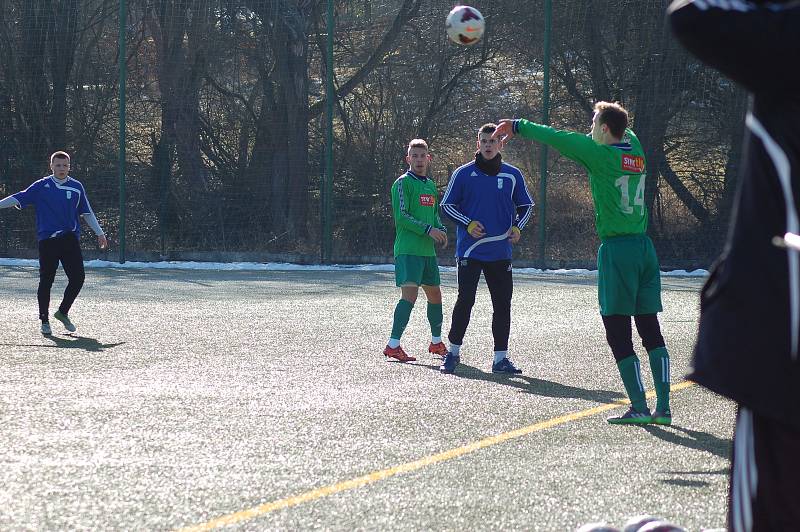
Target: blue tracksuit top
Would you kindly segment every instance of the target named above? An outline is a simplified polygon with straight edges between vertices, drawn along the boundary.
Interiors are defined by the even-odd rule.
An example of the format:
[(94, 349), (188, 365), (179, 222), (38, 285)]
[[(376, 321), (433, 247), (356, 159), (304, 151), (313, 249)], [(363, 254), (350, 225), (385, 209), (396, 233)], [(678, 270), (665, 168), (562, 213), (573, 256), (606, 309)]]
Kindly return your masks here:
[[(459, 167), (453, 174), (441, 202), (442, 211), (457, 223), (456, 257), (488, 261), (506, 260), (512, 258), (512, 247), (508, 239), (509, 231), (513, 225), (521, 230), (529, 220), (532, 212), (533, 201), (529, 193), (523, 176), (519, 169), (507, 163), (502, 163), (499, 172), (496, 176), (485, 174), (474, 161)], [(472, 220), (482, 222), (487, 235), (480, 239), (473, 238), (467, 231), (467, 227)]]
[(71, 231), (80, 237), (81, 227), (79, 218), (80, 214), (92, 214), (93, 212), (89, 204), (83, 185), (78, 181), (70, 177), (61, 185), (51, 175), (38, 180), (23, 191), (13, 194), (22, 209), (32, 204), (36, 209), (37, 240), (45, 240)]

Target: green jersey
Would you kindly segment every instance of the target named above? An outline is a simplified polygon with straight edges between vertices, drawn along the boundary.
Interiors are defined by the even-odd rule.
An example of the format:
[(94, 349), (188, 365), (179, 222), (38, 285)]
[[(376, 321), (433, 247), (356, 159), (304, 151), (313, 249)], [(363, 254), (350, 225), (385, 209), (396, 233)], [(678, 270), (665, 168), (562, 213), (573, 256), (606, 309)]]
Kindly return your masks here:
[(623, 235), (644, 234), (647, 228), (647, 212), (644, 195), (646, 167), (644, 152), (638, 139), (630, 129), (626, 129), (622, 143), (609, 145), (599, 144), (589, 136), (577, 132), (563, 131), (521, 119), (514, 123), (514, 131), (525, 137), (530, 138), (553, 147), (566, 157), (578, 163), (587, 169), (594, 204), (596, 229), (600, 239)]
[(439, 215), (439, 199), (435, 183), (430, 178), (418, 176), (409, 170), (397, 179), (393, 185), (391, 193), (393, 212), (396, 228), (396, 236), (394, 246), (394, 256), (405, 255), (428, 256), (436, 256), (434, 241), (429, 235), (432, 227), (446, 232)]

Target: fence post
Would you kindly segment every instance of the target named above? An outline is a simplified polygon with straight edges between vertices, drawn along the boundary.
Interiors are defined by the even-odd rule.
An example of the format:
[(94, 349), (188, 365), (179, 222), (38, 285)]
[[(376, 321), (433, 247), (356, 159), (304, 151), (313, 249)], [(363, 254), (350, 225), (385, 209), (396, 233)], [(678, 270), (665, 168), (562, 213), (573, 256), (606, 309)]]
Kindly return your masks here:
[[(542, 102), (542, 124), (549, 125), (550, 89), (550, 52), (552, 17), (552, 0), (545, 0), (544, 33), (543, 82), (542, 89), (543, 93)], [(547, 144), (542, 144), (540, 160), (540, 184), (539, 199), (540, 203), (539, 230), (539, 262), (541, 268), (545, 269), (546, 238), (547, 236), (546, 229), (547, 197), (546, 199), (548, 168), (547, 166), (548, 148)]]
[(323, 199), (322, 258), (323, 263), (332, 263), (332, 238), (333, 168), (333, 123), (334, 101), (335, 96), (333, 78), (334, 60), (333, 56), (334, 34), (334, 0), (327, 0), (327, 34), (326, 67), (327, 71), (326, 82), (326, 124), (325, 169), (322, 195)]
[(127, 13), (126, 0), (120, 0), (119, 23), (119, 110), (119, 158), (118, 162), (119, 180), (119, 263), (125, 263), (125, 249), (126, 245), (125, 236), (126, 208), (126, 181), (125, 177), (126, 157), (126, 72), (127, 67), (126, 54), (126, 17)]

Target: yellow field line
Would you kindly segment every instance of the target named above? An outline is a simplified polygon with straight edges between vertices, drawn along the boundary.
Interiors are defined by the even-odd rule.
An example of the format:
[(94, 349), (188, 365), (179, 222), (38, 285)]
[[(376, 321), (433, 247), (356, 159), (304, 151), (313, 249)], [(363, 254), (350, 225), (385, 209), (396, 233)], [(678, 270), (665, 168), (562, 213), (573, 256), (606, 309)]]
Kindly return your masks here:
[[(219, 527), (232, 525), (267, 514), (274, 511), (295, 506), (331, 495), (350, 490), (401, 474), (417, 470), (427, 466), (453, 459), (490, 446), (569, 422), (584, 418), (628, 404), (628, 400), (622, 400), (540, 422), (515, 430), (480, 440), (476, 442), (417, 460), (399, 465), (335, 484), (316, 489), (294, 496), (267, 503), (223, 516), (205, 523), (181, 529), (181, 532), (207, 531)], [(684, 381), (671, 387), (671, 391), (676, 391), (690, 387), (695, 383), (689, 381)], [(646, 393), (649, 398), (655, 397), (653, 391)]]

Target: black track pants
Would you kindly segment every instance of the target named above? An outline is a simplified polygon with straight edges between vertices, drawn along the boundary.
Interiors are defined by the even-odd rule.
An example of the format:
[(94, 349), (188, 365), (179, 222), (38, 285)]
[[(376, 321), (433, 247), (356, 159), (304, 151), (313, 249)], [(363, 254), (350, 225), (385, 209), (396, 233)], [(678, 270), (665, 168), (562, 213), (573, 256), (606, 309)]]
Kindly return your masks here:
[(67, 314), (80, 291), (85, 279), (85, 274), (82, 254), (77, 236), (71, 232), (61, 236), (39, 241), (39, 254), (40, 280), (37, 293), (40, 320), (48, 321), (50, 294), (59, 262), (63, 267), (68, 280), (63, 299), (58, 309), (63, 313)]
[(513, 290), (513, 281), (511, 261), (507, 260), (485, 262), (472, 259), (459, 259), (458, 266), (458, 295), (453, 311), (448, 339), (452, 344), (461, 345), (470, 320), (471, 311), (474, 304), (481, 272), (484, 276), (491, 296), (493, 310), (492, 323), (492, 330), (495, 351), (507, 351), (510, 331), (511, 311), (511, 302)]

